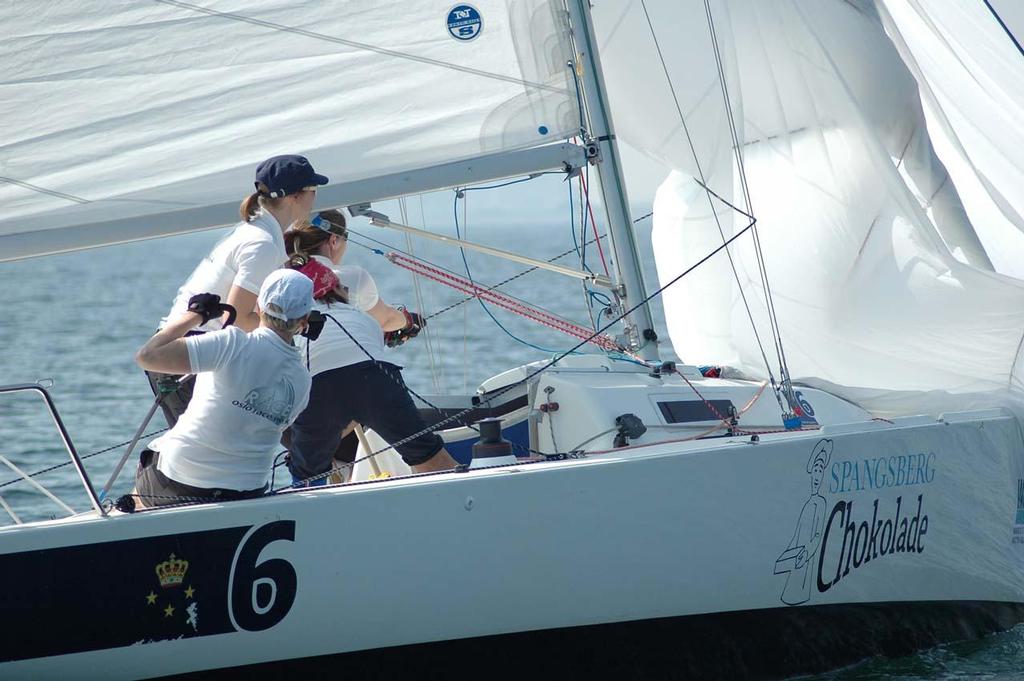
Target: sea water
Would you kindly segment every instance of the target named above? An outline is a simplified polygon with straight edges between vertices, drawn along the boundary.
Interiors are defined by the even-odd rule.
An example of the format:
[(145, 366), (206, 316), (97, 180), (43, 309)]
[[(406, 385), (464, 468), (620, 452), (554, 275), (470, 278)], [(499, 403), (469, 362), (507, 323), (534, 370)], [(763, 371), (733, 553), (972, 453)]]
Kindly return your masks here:
[[(76, 447), (83, 456), (129, 440), (154, 399), (132, 356), (167, 311), (178, 287), (223, 232), (207, 232), (0, 265), (0, 385), (53, 379), (52, 394)], [(471, 394), (484, 379), (516, 365), (544, 358), (575, 345), (575, 340), (506, 311), (470, 301), (429, 320), (427, 332), (398, 349), (391, 360), (403, 365), (405, 380), (420, 394)], [(897, 679), (1024, 679), (1024, 626), (979, 641), (947, 645), (899, 660), (872, 660), (817, 678), (838, 680)], [(374, 251), (404, 250), (463, 274), (465, 270), (459, 251), (430, 241), (414, 240), (362, 224), (352, 238), (344, 262), (364, 266), (375, 277), (383, 300), (429, 314), (461, 301), (461, 294), (433, 282), (420, 280), (418, 290), (411, 275)], [(29, 472), (68, 460), (38, 396), (28, 393), (0, 396), (0, 453)], [(599, 301), (588, 307), (581, 282), (546, 272), (531, 272), (500, 289), (586, 326), (603, 325)], [(477, 229), (469, 236), (494, 246), (546, 259), (574, 247), (569, 226), (545, 226)], [(25, 519), (45, 518), (61, 511), (21, 482), (0, 488), (0, 495)], [(73, 468), (66, 466), (38, 478), (52, 492), (78, 510), (89, 507)], [(488, 286), (525, 269), (522, 265), (467, 251), (467, 262), (473, 276)], [(123, 452), (123, 446), (85, 460), (94, 485), (101, 488)], [(637, 231), (649, 290), (657, 285), (648, 228)], [(668, 347), (660, 301), (653, 308), (666, 359), (675, 359)], [(131, 461), (113, 491), (116, 496), (130, 489), (135, 463)], [(603, 273), (601, 254), (592, 243), (585, 252), (588, 267)], [(0, 466), (0, 485), (16, 477)], [(164, 427), (159, 412), (147, 430)], [(576, 253), (559, 262), (579, 265)]]

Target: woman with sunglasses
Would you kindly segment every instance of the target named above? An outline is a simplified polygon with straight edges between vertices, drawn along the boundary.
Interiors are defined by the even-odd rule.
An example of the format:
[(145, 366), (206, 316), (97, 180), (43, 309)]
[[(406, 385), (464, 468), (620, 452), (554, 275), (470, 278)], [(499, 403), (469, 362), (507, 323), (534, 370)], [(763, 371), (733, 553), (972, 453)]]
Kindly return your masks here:
[(348, 232), (345, 214), (338, 210), (328, 210), (319, 212), (312, 220), (298, 220), (284, 234), (286, 250), (293, 266), (300, 266), (311, 259), (333, 270), (346, 291), (346, 297), (349, 304), (368, 314), (379, 323), (389, 346), (397, 345), (417, 335), (425, 324), (419, 315), (387, 304), (380, 300), (376, 283), (366, 270), (357, 266), (340, 264), (347, 249)]
[[(309, 215), (312, 210), (317, 187), (328, 183), (328, 178), (315, 172), (306, 157), (295, 155), (283, 155), (269, 158), (258, 165), (255, 174), (255, 191), (244, 200), (240, 207), (241, 220), (228, 235), (221, 239), (180, 288), (170, 310), (160, 323), (159, 329), (181, 317), (188, 309), (190, 299), (197, 294), (206, 293), (214, 294), (237, 311), (235, 325), (247, 333), (259, 327), (260, 318), (256, 309), (257, 297), (264, 279), (287, 260), (283, 233), (295, 221)], [(169, 426), (173, 426), (191, 398), (193, 378), (180, 382), (182, 376), (146, 371), (154, 395), (163, 395), (161, 406)], [(192, 330), (189, 335), (217, 330), (223, 327), (222, 317), (217, 317)]]
[(299, 221), (284, 235), (291, 256), (290, 265), (314, 281), (314, 309), (328, 316), (319, 339), (307, 345), (308, 366), (313, 379), (309, 404), (290, 428), (289, 465), (295, 484), (314, 478), (322, 484), (334, 458), (351, 461), (355, 450), (347, 451), (341, 442), (357, 423), (372, 429), (389, 443), (403, 442), (395, 448), (415, 473), (455, 468), (455, 464), (438, 435), (429, 431), (404, 385), (400, 367), (386, 360), (386, 331), (411, 337), (424, 324), (419, 316), (380, 302), (375, 282), (364, 269), (354, 266), (338, 266), (345, 252), (347, 232), (343, 213), (325, 210), (309, 222)]

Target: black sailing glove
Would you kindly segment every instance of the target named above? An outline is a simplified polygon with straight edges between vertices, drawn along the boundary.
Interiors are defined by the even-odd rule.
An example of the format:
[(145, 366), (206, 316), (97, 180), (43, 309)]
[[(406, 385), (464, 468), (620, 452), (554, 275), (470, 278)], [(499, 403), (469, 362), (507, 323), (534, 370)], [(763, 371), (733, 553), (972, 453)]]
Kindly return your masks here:
[(384, 333), (385, 344), (389, 347), (396, 347), (413, 338), (426, 326), (426, 321), (420, 314), (407, 311), (403, 308), (398, 308), (404, 314), (406, 321), (406, 325), (401, 329)]
[(220, 316), (224, 313), (224, 308), (221, 303), (218, 295), (210, 293), (201, 293), (192, 296), (189, 300), (188, 307), (188, 311), (198, 314), (202, 317), (202, 324), (206, 324), (212, 319)]

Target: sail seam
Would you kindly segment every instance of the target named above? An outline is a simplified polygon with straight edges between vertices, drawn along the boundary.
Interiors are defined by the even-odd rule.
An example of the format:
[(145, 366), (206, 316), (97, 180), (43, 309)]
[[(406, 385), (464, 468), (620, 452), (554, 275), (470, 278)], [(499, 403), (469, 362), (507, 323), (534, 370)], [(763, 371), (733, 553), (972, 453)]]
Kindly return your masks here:
[(557, 93), (567, 93), (568, 89), (499, 74), (426, 57), (406, 53), (381, 47), (271, 22), (230, 12), (224, 12), (176, 0), (153, 0), (164, 4), (221, 18), (248, 23), (277, 31), (287, 32), (313, 39), (334, 43), (393, 57), (445, 68), (536, 89)]
[(0, 182), (4, 182), (15, 185), (40, 193), (64, 199), (82, 204), (92, 203), (90, 200), (76, 196), (38, 186), (22, 181), (7, 177), (0, 176)]

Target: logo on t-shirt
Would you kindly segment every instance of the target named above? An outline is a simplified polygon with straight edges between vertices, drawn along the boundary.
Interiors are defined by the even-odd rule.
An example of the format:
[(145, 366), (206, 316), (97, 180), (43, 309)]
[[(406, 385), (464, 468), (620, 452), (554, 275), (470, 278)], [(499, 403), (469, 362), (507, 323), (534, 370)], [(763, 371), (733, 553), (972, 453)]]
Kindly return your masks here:
[(295, 402), (295, 391), (293, 385), (283, 376), (275, 385), (262, 387), (250, 390), (243, 401), (234, 400), (233, 405), (270, 421), (279, 426), (287, 423), (292, 412)]

